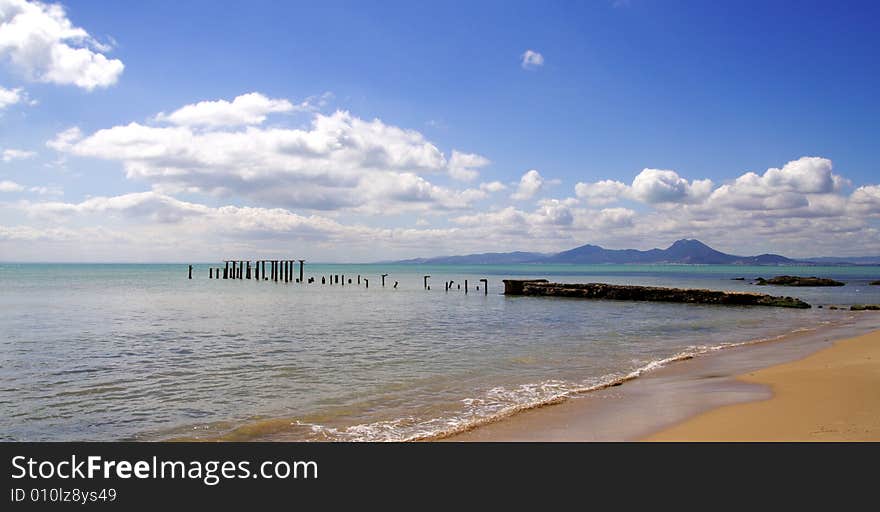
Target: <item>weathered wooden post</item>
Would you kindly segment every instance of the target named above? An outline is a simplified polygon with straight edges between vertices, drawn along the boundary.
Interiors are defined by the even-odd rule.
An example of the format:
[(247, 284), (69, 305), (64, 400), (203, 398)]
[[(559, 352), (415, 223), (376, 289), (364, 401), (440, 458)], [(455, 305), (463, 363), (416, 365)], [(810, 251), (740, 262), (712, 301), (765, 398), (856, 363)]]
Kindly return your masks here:
[(385, 279), (389, 274), (385, 273), (387, 274), (382, 274), (381, 277), (382, 283), (381, 283), (383, 288), (385, 285)]
[(358, 274), (357, 277), (357, 284), (360, 285), (361, 283), (361, 275)]
[(448, 292), (450, 284), (447, 280), (445, 283), (445, 291)]
[(398, 285), (398, 281), (395, 281), (393, 287), (395, 289), (396, 289)]
[(192, 265), (189, 265), (188, 270), (188, 277), (191, 281), (192, 277)]
[(339, 275), (335, 275), (334, 278), (336, 284), (339, 284)]
[(290, 272), (289, 265), (289, 261), (285, 260), (283, 263), (284, 275), (284, 282), (287, 283), (289, 282)]
[(464, 289), (466, 295), (468, 292), (468, 281), (466, 278), (464, 281)]
[(428, 279), (432, 276), (428, 275), (424, 275), (426, 276), (423, 276), (424, 285), (424, 289), (428, 289)]
[(300, 264), (299, 269), (299, 282), (303, 284), (303, 279), (304, 273), (303, 275), (304, 269), (304, 260), (298, 260)]
[(364, 278), (365, 284), (365, 288), (368, 288), (369, 286), (369, 280), (366, 278)]
[(250, 280), (251, 278), (251, 263), (249, 259), (246, 264), (246, 279)]
[(209, 268), (209, 279), (213, 279), (213, 268)]
[(488, 295), (488, 280), (486, 279), (480, 279), (479, 281), (484, 284), (484, 295)]
[(223, 273), (223, 279), (227, 279), (228, 277), (228, 272), (229, 262), (227, 261), (225, 261), (225, 265)]

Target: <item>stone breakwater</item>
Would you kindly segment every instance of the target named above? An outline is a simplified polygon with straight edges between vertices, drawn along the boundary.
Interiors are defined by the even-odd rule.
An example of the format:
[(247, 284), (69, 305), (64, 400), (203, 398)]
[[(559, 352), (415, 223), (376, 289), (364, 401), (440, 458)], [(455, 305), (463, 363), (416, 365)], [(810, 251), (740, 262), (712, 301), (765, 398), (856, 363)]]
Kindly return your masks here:
[(687, 289), (608, 284), (602, 283), (573, 284), (551, 283), (544, 279), (538, 280), (504, 280), (505, 295), (569, 297), (595, 299), (684, 303), (730, 305), (748, 305), (797, 308), (804, 309), (810, 308), (811, 305), (797, 298), (773, 296), (759, 293), (722, 291), (699, 289)]

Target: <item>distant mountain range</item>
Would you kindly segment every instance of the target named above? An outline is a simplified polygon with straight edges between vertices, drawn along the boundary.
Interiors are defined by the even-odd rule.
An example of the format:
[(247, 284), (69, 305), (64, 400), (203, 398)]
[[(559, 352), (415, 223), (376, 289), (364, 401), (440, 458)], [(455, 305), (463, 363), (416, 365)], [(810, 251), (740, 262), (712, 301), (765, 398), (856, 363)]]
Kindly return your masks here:
[(399, 264), (504, 264), (537, 263), (600, 264), (649, 264), (660, 263), (685, 264), (781, 265), (788, 264), (830, 264), (834, 265), (849, 264), (871, 265), (880, 264), (880, 257), (791, 259), (777, 254), (763, 254), (755, 256), (740, 256), (728, 254), (718, 251), (695, 239), (683, 239), (675, 242), (667, 249), (653, 249), (644, 251), (632, 249), (606, 249), (599, 246), (589, 244), (565, 251), (551, 254), (527, 252), (490, 253), (410, 259), (393, 262)]

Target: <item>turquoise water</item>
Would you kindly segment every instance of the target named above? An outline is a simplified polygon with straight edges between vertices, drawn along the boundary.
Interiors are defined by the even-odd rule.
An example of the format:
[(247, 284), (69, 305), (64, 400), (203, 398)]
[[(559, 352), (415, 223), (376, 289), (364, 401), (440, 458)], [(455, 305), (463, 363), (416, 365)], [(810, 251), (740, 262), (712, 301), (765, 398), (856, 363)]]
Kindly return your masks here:
[[(799, 297), (814, 304), (880, 303), (880, 288), (867, 284), (880, 277), (879, 267), (766, 267), (662, 265), (526, 265), (490, 266), (328, 265), (306, 264), (305, 275), (317, 278), (315, 284), (304, 284), (208, 279), (208, 264), (194, 265), (194, 279), (187, 280), (187, 265), (101, 265), (1, 264), (0, 273), (0, 438), (7, 440), (95, 440), (203, 438), (321, 440), (403, 440), (453, 431), (619, 378), (680, 354), (782, 335), (796, 329), (847, 321), (853, 314), (843, 311), (641, 303), (502, 296), (502, 278), (544, 277), (561, 282), (599, 282), (757, 291)], [(846, 281), (842, 288), (760, 288), (731, 278), (781, 275), (814, 275)], [(320, 285), (321, 276), (343, 273), (352, 285)], [(473, 289), (479, 278), (489, 279), (488, 296)], [(431, 291), (423, 290), (422, 275), (430, 274)], [(369, 288), (356, 285), (357, 274), (369, 279)], [(470, 294), (455, 287), (468, 278)], [(455, 280), (451, 291), (443, 291), (446, 280)], [(383, 289), (380, 284), (382, 272), (390, 274)]]

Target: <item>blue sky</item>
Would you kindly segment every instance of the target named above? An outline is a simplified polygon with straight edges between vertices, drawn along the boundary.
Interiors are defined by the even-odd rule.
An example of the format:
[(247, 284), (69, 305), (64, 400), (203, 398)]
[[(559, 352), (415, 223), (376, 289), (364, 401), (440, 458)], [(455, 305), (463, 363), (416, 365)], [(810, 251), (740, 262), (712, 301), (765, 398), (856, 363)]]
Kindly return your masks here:
[[(63, 2), (63, 12), (49, 5), (0, 0), (0, 151), (12, 150), (0, 165), (0, 260), (162, 260), (223, 258), (230, 253), (267, 254), (295, 249), (311, 259), (341, 261), (502, 250), (560, 250), (584, 243), (643, 248), (667, 245), (679, 237), (694, 237), (731, 252), (779, 252), (795, 256), (880, 254), (880, 196), (874, 152), (880, 139), (876, 18), (877, 3), (797, 2), (494, 2), (322, 2), (320, 6), (290, 2)], [(59, 45), (89, 51), (89, 62), (52, 60)], [(241, 112), (234, 99), (250, 93), (252, 118), (228, 120)], [(469, 155), (473, 166), (455, 176), (452, 152)], [(51, 25), (61, 20), (88, 34), (71, 37)], [(197, 118), (172, 113), (204, 101)], [(541, 55), (538, 63), (523, 65), (526, 50)], [(289, 149), (287, 136), (309, 146)], [(57, 135), (75, 128), (65, 144)], [(189, 146), (171, 147), (190, 135)]]

